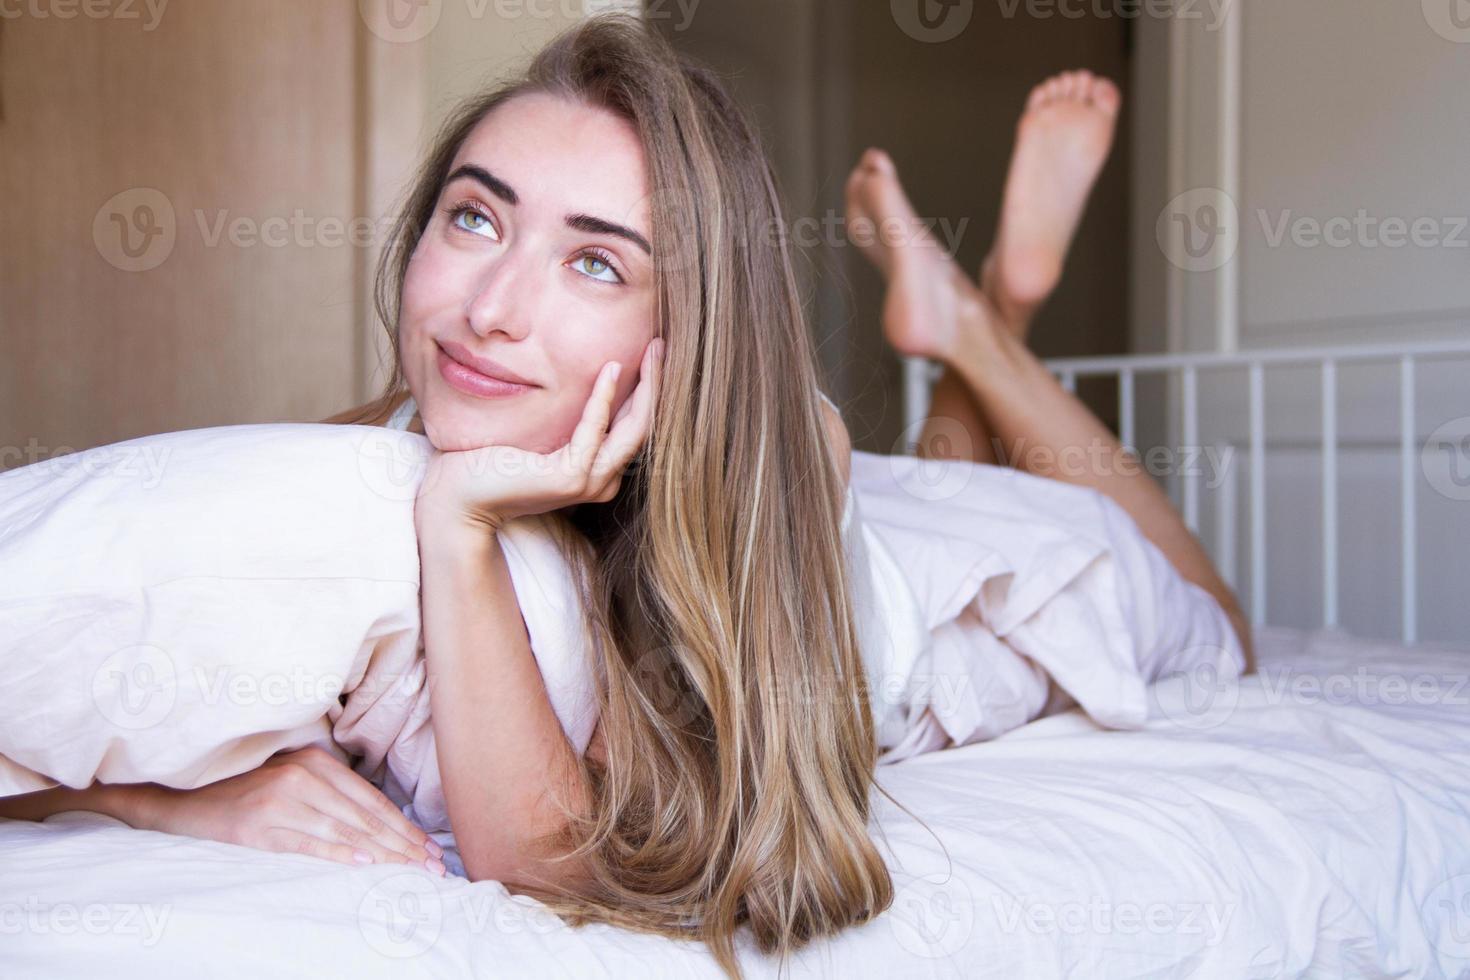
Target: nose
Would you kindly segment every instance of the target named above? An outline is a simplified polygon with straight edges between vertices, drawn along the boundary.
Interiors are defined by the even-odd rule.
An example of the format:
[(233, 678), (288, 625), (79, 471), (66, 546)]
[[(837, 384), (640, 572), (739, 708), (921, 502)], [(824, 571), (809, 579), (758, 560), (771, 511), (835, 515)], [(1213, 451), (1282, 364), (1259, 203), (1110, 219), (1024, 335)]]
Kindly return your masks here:
[(509, 247), (488, 263), (466, 303), (465, 315), (471, 329), (482, 338), (498, 333), (511, 340), (522, 340), (530, 331), (537, 295), (541, 292), (531, 281), (534, 272), (524, 255)]

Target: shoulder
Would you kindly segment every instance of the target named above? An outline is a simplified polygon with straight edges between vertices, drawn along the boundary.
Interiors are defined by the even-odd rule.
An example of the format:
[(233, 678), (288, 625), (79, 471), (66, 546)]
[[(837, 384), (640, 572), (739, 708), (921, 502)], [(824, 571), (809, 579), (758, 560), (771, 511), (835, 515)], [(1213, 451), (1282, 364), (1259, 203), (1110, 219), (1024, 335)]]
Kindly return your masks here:
[(820, 395), (824, 426), (830, 451), (844, 486), (849, 482), (852, 449), (850, 435), (840, 413), (833, 402), (824, 395)]

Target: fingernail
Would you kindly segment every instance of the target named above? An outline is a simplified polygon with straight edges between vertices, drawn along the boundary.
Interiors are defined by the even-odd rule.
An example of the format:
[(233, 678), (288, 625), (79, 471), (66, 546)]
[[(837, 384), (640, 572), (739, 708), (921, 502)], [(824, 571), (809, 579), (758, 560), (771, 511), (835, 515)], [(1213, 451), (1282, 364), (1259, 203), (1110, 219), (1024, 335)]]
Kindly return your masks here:
[(425, 861), (426, 867), (431, 871), (437, 874), (441, 875), (445, 874), (446, 866), (440, 861), (434, 858), (430, 858)]
[(353, 857), (356, 862), (363, 864), (372, 864), (374, 859), (371, 854), (366, 851), (359, 849), (353, 851)]
[(433, 839), (428, 837), (425, 844), (426, 849), (435, 857), (442, 857), (444, 853), (444, 848)]
[(610, 374), (613, 381), (615, 382), (618, 378), (620, 374), (622, 366), (620, 362), (611, 362), (611, 369)]

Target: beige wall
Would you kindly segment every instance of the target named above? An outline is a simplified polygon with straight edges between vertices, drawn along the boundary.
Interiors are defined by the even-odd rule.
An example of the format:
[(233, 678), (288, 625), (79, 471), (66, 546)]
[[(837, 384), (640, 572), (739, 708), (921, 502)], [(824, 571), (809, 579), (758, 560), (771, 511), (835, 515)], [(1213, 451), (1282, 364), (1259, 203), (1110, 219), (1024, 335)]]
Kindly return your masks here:
[(361, 402), (381, 379), (382, 342), (366, 299), (383, 218), (392, 213), (430, 132), (453, 103), (581, 15), (582, 3), (568, 0), (439, 0), (414, 8), (429, 21), (384, 22), (387, 0), (190, 0), (162, 5), (104, 5), (91, 9), (136, 11), (139, 17), (55, 16), (44, 3), (0, 22), (0, 339), (0, 469), (154, 432), (234, 423), (320, 419)]
[[(865, 146), (882, 146), (894, 156), (919, 215), (948, 223), (964, 267), (975, 271), (991, 245), (1015, 124), (1029, 89), (1049, 73), (1087, 66), (1128, 86), (1127, 24), (1119, 19), (1027, 16), (1025, 5), (973, 3), (969, 23), (947, 40), (925, 40), (904, 29), (890, 3), (838, 0), (705, 0), (690, 18), (678, 19), (670, 2), (659, 4), (669, 16), (657, 20), (675, 44), (720, 69), (763, 127), (792, 221), (842, 215), (844, 179)], [(881, 282), (838, 227), (807, 252), (804, 267), (816, 334), (830, 390), (843, 408), (858, 448), (885, 452), (901, 450), (902, 392), (900, 363), (880, 336)], [(1130, 111), (1125, 111), (1124, 130), (1078, 235), (1063, 284), (1033, 325), (1033, 344), (1042, 355), (1121, 353), (1127, 345)], [(1110, 397), (1097, 403), (1105, 416), (1113, 411)]]
[[(368, 68), (365, 86), (379, 98), (370, 116), (380, 122), (369, 136), (374, 140), (363, 158), (371, 172), (368, 210), (381, 222), (395, 212), (430, 141), (453, 109), (463, 100), (512, 75), (549, 39), (590, 12), (616, 7), (637, 11), (637, 6), (617, 0), (439, 0), (415, 7), (411, 20), (385, 21), (386, 4), (398, 0), (361, 0), (366, 5), (364, 43)], [(391, 370), (391, 353), (384, 331), (373, 317), (364, 317), (358, 401), (379, 389)], [(370, 289), (370, 271), (378, 253), (376, 248), (363, 257), (364, 290)]]
[(446, 0), (437, 29), (427, 38), (427, 82), (428, 124), (436, 126), (458, 100), (503, 77), (507, 72), (527, 61), (548, 38), (582, 18), (582, 5), (568, 0), (516, 3), (488, 1), (488, 6), (465, 0)]
[(5, 201), (0, 237), (0, 443), (8, 467), (60, 452), (167, 429), (323, 415), (355, 391), (356, 289), (350, 248), (300, 246), (288, 223), (298, 209), (311, 220), (347, 221), (356, 211), (354, 76), (356, 16), (351, 5), (265, 0), (248, 6), (222, 2), (169, 5), (157, 22), (24, 15), (4, 22), (0, 68), (0, 198)]
[[(1470, 338), (1470, 129), (1465, 126), (1464, 93), (1470, 92), (1470, 32), (1451, 19), (1453, 0), (1344, 6), (1334, 0), (1237, 0), (1225, 21), (1152, 22), (1140, 36), (1138, 71), (1157, 95), (1145, 104), (1135, 181), (1134, 334), (1152, 348), (1197, 350), (1435, 342)], [(1398, 367), (1393, 361), (1338, 369), (1339, 622), (1356, 633), (1393, 637), (1400, 625)], [(1265, 382), (1267, 534), (1266, 616), (1285, 625), (1317, 626), (1324, 609), (1321, 376), (1316, 367), (1268, 370)], [(1470, 631), (1462, 571), (1470, 534), (1464, 495), (1431, 477), (1443, 457), (1411, 468), (1416, 497), (1420, 636), (1461, 641)], [(1216, 553), (1239, 556), (1224, 572), (1249, 596), (1248, 473), (1243, 451), (1227, 482), (1201, 497), (1202, 531)], [(1469, 359), (1420, 365), (1414, 436), (1422, 443), (1443, 426), (1470, 432)], [(1201, 439), (1206, 445), (1245, 446), (1248, 431), (1244, 372), (1224, 372), (1200, 378)], [(1158, 242), (1155, 223), (1185, 191), (1195, 194), (1183, 217), (1198, 216), (1201, 203), (1220, 216), (1217, 252), (1205, 254), (1203, 228), (1196, 237), (1202, 260), (1196, 265)], [(1403, 230), (1425, 219), (1417, 245)], [(1142, 439), (1178, 440), (1140, 426)]]

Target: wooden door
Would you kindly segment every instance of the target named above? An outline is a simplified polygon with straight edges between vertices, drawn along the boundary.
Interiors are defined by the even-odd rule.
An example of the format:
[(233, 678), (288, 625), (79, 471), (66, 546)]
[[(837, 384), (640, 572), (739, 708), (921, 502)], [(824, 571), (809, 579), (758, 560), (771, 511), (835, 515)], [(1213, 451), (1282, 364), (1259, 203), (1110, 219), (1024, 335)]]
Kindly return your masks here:
[(30, 4), (0, 26), (0, 469), (152, 432), (257, 421), (318, 419), (360, 400), (364, 394), (364, 261), (375, 235), (365, 171), (365, 116), (358, 83), (365, 70), (363, 27), (354, 2), (196, 0), (161, 4)]

